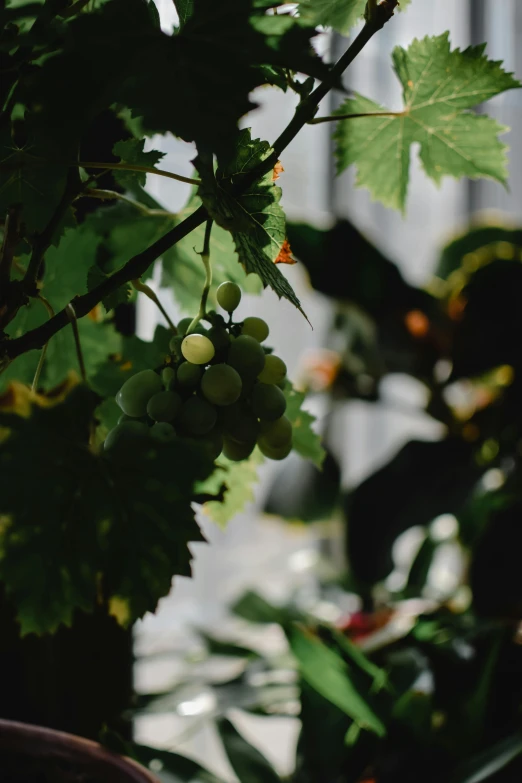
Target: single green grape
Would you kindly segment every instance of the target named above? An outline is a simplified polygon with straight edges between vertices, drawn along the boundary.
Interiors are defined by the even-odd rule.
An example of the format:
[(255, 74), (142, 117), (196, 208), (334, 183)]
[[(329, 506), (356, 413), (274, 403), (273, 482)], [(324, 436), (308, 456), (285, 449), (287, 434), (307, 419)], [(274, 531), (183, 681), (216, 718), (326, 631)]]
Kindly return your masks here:
[(174, 386), (176, 378), (176, 372), (174, 368), (170, 366), (168, 366), (162, 369), (162, 380), (164, 385), (167, 390), (171, 389)]
[(185, 361), (177, 368), (177, 381), (180, 386), (187, 389), (195, 389), (199, 384), (204, 371), (202, 366)]
[(174, 335), (170, 340), (169, 345), (169, 349), (171, 353), (178, 360), (182, 357), (181, 349), (182, 344), (183, 340), (183, 337), (179, 335)]
[(181, 347), (181, 351), (185, 359), (193, 364), (202, 365), (209, 363), (215, 355), (215, 349), (211, 341), (206, 336), (197, 334), (192, 334), (184, 337)]
[[(181, 319), (177, 326), (179, 336), (185, 336), (190, 326), (194, 319), (190, 317), (186, 317)], [(191, 331), (191, 334), (197, 333), (198, 334), (206, 334), (207, 331), (203, 325), (199, 321)]]
[(175, 418), (181, 407), (182, 403), (181, 397), (175, 391), (161, 391), (151, 397), (147, 406), (147, 412), (150, 417), (157, 422), (170, 422)]
[(222, 452), (224, 443), (223, 442), (223, 436), (220, 430), (215, 426), (211, 431), (198, 439), (205, 447), (207, 449), (211, 459), (216, 460)]
[(283, 393), (277, 386), (261, 383), (257, 383), (252, 390), (251, 401), (252, 410), (256, 416), (262, 420), (269, 421), (274, 421), (282, 417), (286, 409), (286, 399)]
[(265, 358), (265, 364), (263, 370), (259, 373), (258, 378), (262, 383), (277, 385), (285, 380), (287, 371), (287, 367), (283, 360), (277, 356), (269, 353)]
[(223, 453), (230, 461), (241, 461), (247, 459), (252, 453), (255, 447), (256, 443), (240, 443), (224, 436), (224, 442)]
[(166, 443), (171, 441), (175, 439), (176, 435), (175, 429), (169, 422), (163, 421), (159, 421), (154, 423), (150, 429), (150, 432), (153, 438), (161, 442)]
[(135, 421), (146, 422), (146, 418), (144, 417), (139, 418), (131, 417), (125, 414), (122, 414), (118, 419), (118, 424), (121, 424), (128, 421)]
[(201, 390), (205, 398), (214, 405), (223, 406), (228, 406), (238, 400), (242, 390), (242, 383), (241, 378), (237, 371), (229, 365), (225, 364), (215, 364), (208, 368), (203, 375), (201, 382)]
[(261, 439), (271, 448), (280, 448), (287, 445), (292, 442), (292, 424), (286, 416), (282, 416), (274, 421), (263, 421), (260, 425)]
[(237, 308), (241, 300), (241, 290), (239, 286), (232, 282), (228, 281), (222, 283), (218, 288), (216, 294), (216, 298), (219, 305), (228, 312), (231, 313)]
[(125, 382), (116, 396), (116, 401), (124, 413), (134, 418), (139, 418), (146, 415), (147, 411), (147, 404), (150, 398), (156, 393), (162, 390), (163, 386), (160, 376), (150, 369), (141, 371), (134, 375)]
[(104, 443), (104, 449), (109, 450), (123, 443), (142, 438), (147, 437), (149, 433), (149, 429), (145, 423), (137, 421), (124, 421), (119, 423), (108, 433)]
[(278, 461), (287, 457), (290, 453), (292, 449), (292, 442), (289, 443), (280, 447), (272, 447), (261, 438), (258, 440), (258, 446), (263, 455), (272, 460)]
[(241, 335), (231, 343), (228, 354), (227, 363), (236, 369), (239, 374), (243, 377), (254, 378), (259, 375), (263, 368), (265, 363), (265, 354), (259, 342), (252, 337), (245, 335)]
[(248, 317), (242, 322), (241, 333), (252, 337), (261, 343), (269, 336), (269, 328), (267, 323), (263, 319), (256, 317)]
[(182, 431), (190, 436), (197, 436), (204, 435), (212, 430), (217, 420), (217, 412), (215, 407), (206, 400), (198, 396), (190, 396), (183, 404), (181, 408), (176, 421)]
[(207, 335), (213, 344), (215, 348), (216, 352), (227, 349), (230, 344), (230, 337), (227, 331), (224, 327), (214, 326), (208, 331)]
[(259, 424), (253, 413), (239, 404), (236, 404), (223, 409), (220, 418), (224, 433), (228, 438), (243, 444), (256, 442), (259, 432)]

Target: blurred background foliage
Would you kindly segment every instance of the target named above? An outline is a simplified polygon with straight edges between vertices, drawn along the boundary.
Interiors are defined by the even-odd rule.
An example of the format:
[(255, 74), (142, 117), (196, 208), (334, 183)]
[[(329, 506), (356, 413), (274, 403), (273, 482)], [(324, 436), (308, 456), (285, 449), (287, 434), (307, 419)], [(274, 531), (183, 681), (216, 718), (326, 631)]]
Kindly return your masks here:
[[(334, 569), (329, 555), (316, 569), (318, 596), (296, 593), (283, 605), (274, 605), (257, 593), (247, 592), (230, 610), (239, 621), (236, 634), (216, 636), (198, 628), (198, 641), (182, 678), (165, 693), (140, 693), (135, 704), (136, 716), (172, 710), (203, 700), (200, 720), (214, 720), (227, 757), (241, 783), (283, 779), (229, 718), (231, 708), (264, 717), (299, 716), (300, 728), (292, 783), (370, 783), (517, 781), (522, 774), (522, 636), (520, 630), (522, 587), (519, 561), (522, 542), (521, 445), (521, 367), (522, 230), (484, 221), (472, 226), (442, 248), (436, 273), (423, 289), (407, 284), (395, 264), (345, 219), (324, 231), (303, 223), (290, 225), (289, 236), (294, 254), (307, 269), (312, 286), (332, 300), (332, 318), (327, 344), (302, 365), (301, 386), (329, 401), (323, 430), (327, 455), (322, 471), (311, 465), (285, 463), (274, 478), (264, 511), (301, 523), (342, 519), (345, 545), (344, 566)], [(398, 373), (409, 376), (424, 388), (425, 412), (440, 424), (440, 439), (408, 441), (388, 462), (349, 491), (344, 487), (342, 458), (337, 454), (330, 417), (335, 408), (355, 399), (378, 404), (386, 377)], [(134, 747), (135, 754), (170, 781), (219, 781), (204, 769), (184, 771), (182, 756)], [(278, 645), (268, 653), (252, 643), (254, 627), (282, 630)], [(450, 572), (446, 585), (434, 586), (431, 577), (435, 562)], [(416, 532), (401, 563), (397, 563), (397, 543)], [(325, 620), (325, 605), (337, 608), (336, 622)]]

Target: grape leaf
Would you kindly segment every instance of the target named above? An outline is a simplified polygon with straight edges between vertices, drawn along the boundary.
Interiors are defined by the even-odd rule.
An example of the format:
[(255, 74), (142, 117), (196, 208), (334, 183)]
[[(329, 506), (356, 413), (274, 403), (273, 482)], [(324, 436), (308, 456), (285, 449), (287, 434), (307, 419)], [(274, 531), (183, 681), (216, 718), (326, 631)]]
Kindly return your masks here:
[[(121, 158), (121, 162), (153, 168), (166, 154), (155, 150), (144, 152), (145, 139), (127, 139), (129, 140), (119, 141), (113, 146), (113, 153)], [(114, 170), (114, 176), (121, 186), (129, 189), (136, 183), (144, 187), (146, 180), (146, 172), (122, 171)]]
[[(30, 416), (17, 415), (0, 406), (0, 423), (4, 429), (0, 453), (0, 513), (2, 522), (0, 540), (0, 577), (16, 604), (22, 634), (52, 632), (61, 624), (70, 624), (76, 608), (91, 610), (98, 595), (101, 575), (107, 597), (115, 596), (126, 609), (128, 623), (155, 607), (159, 599), (169, 591), (173, 574), (190, 575), (190, 554), (187, 541), (202, 540), (191, 506), (194, 482), (208, 476), (213, 466), (198, 444), (186, 441), (164, 446), (146, 438), (113, 452), (97, 454), (89, 448), (90, 424), (98, 396), (82, 385), (75, 388), (65, 400), (54, 406), (33, 404)], [(20, 471), (20, 464), (31, 464), (31, 492), (26, 492), (26, 475)], [(172, 482), (173, 471), (178, 479)]]
[(309, 460), (320, 468), (326, 455), (325, 451), (321, 444), (321, 437), (312, 429), (312, 425), (315, 420), (315, 417), (301, 407), (306, 397), (304, 393), (296, 391), (288, 381), (284, 391), (287, 402), (286, 416), (291, 421), (293, 429), (293, 449), (304, 458)]
[[(202, 224), (165, 253), (162, 258), (162, 269), (161, 286), (172, 290), (173, 295), (186, 313), (195, 313), (199, 307), (201, 292), (204, 286), (205, 272), (198, 250), (203, 249), (205, 228)], [(223, 229), (218, 225), (214, 225), (211, 234), (210, 253), (213, 271), (213, 280), (209, 299), (215, 307), (215, 291), (220, 284), (228, 280), (237, 283), (247, 293), (255, 294), (260, 292), (261, 287), (257, 278), (253, 275), (247, 276), (242, 268), (238, 263), (232, 238), (229, 232)], [(181, 222), (201, 205), (201, 199), (193, 192), (182, 210), (177, 213), (176, 221)], [(158, 202), (152, 200), (152, 208), (163, 209)]]
[(263, 463), (264, 459), (260, 452), (256, 449), (248, 459), (240, 462), (231, 462), (224, 457), (220, 457), (216, 469), (207, 480), (197, 486), (197, 493), (218, 493), (224, 483), (226, 487), (223, 501), (209, 501), (204, 504), (204, 511), (219, 527), (225, 528), (228, 522), (244, 509), (248, 503), (254, 500), (253, 484), (258, 482), (258, 466)]
[[(203, 202), (217, 223), (231, 232), (239, 259), (247, 274), (254, 273), (259, 276), (265, 287), (270, 286), (280, 297), (285, 297), (302, 312), (301, 305), (291, 286), (275, 263), (286, 240), (286, 221), (284, 212), (280, 204), (282, 189), (274, 183), (272, 170), (251, 185), (243, 186), (247, 176), (269, 156), (272, 150), (267, 142), (251, 138), (250, 129), (243, 129), (238, 133), (234, 154), (217, 173), (215, 183), (204, 180), (199, 190)], [(236, 197), (235, 192), (242, 193)]]
[[(132, 295), (132, 289), (129, 283), (121, 286), (102, 300), (102, 304), (107, 312), (114, 308), (120, 304), (124, 304), (128, 302)], [(110, 277), (98, 266), (94, 265), (89, 270), (87, 276), (87, 286), (89, 291), (96, 287)]]
[(291, 650), (297, 659), (301, 675), (308, 684), (325, 698), (351, 717), (357, 724), (374, 732), (381, 737), (386, 735), (386, 728), (379, 716), (375, 713), (363, 694), (356, 687), (351, 677), (346, 663), (335, 651), (329, 648), (307, 630), (295, 625), (287, 631)]
[[(0, 214), (6, 214), (9, 207), (16, 204), (23, 204), (22, 219), (26, 232), (30, 234), (42, 231), (51, 219), (65, 188), (68, 167), (55, 163), (46, 163), (45, 158), (50, 156), (47, 146), (41, 143), (33, 123), (28, 123), (26, 130), (29, 139), (26, 145), (18, 146), (11, 136), (9, 124), (0, 131)], [(73, 211), (69, 210), (55, 233), (54, 241), (58, 241), (63, 225), (74, 225)]]
[[(499, 62), (488, 60), (484, 53), (484, 46), (450, 50), (449, 33), (415, 40), (407, 50), (397, 46), (393, 54), (394, 67), (403, 87), (404, 110), (388, 116), (372, 116), (340, 121), (335, 132), (336, 150), (339, 174), (351, 164), (358, 165), (357, 185), (368, 189), (373, 197), (387, 206), (404, 210), (408, 187), (411, 144), (420, 144), (420, 159), (426, 174), (438, 184), (444, 176), (477, 178), (485, 177), (506, 183), (506, 148), (497, 137), (507, 129), (488, 116), (472, 114), (468, 109), (507, 90), (522, 86), (511, 74), (505, 72)], [(357, 94), (342, 104), (335, 114), (387, 113), (387, 109)]]
[[(359, 21), (363, 18), (367, 0), (300, 0), (299, 5), (300, 17), (311, 24), (330, 27), (341, 33), (345, 34)], [(412, 0), (401, 0), (399, 10), (403, 10)]]

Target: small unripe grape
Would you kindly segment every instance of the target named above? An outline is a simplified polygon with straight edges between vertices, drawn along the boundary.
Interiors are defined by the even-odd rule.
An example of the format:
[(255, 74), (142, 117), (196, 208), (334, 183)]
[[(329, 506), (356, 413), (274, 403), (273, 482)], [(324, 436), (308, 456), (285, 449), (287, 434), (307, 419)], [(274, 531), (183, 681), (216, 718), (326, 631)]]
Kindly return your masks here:
[(143, 370), (130, 378), (125, 382), (116, 397), (116, 401), (124, 413), (134, 418), (139, 418), (146, 415), (147, 411), (147, 404), (150, 398), (156, 393), (162, 390), (163, 387), (161, 378), (152, 370)]
[(252, 410), (257, 417), (266, 421), (274, 421), (283, 416), (286, 409), (286, 399), (283, 393), (277, 386), (261, 383), (257, 383), (253, 389), (251, 399)]
[(269, 328), (267, 324), (263, 319), (256, 317), (247, 317), (243, 322), (241, 329), (241, 333), (252, 337), (262, 343), (269, 335)]
[(203, 372), (203, 368), (199, 365), (194, 364), (190, 362), (185, 361), (178, 367), (177, 374), (177, 381), (180, 386), (187, 389), (195, 388), (199, 385)]
[(282, 359), (272, 354), (268, 354), (265, 358), (265, 365), (262, 371), (259, 373), (258, 378), (262, 383), (279, 385), (286, 377), (287, 369), (286, 365)]
[(148, 436), (149, 430), (145, 423), (136, 421), (125, 421), (118, 424), (108, 433), (104, 443), (104, 449), (109, 450), (120, 444), (134, 440), (143, 438)]
[(176, 377), (176, 372), (173, 367), (167, 366), (162, 371), (162, 378), (164, 386), (168, 390), (174, 385)]
[(265, 354), (261, 346), (258, 341), (251, 337), (246, 335), (241, 335), (232, 342), (229, 349), (227, 363), (231, 365), (242, 376), (255, 378), (263, 369), (265, 362)]
[(175, 418), (181, 407), (182, 403), (182, 399), (176, 392), (170, 391), (162, 391), (152, 396), (147, 405), (147, 412), (150, 417), (157, 422), (170, 422)]
[(252, 453), (255, 447), (255, 443), (239, 443), (229, 438), (225, 437), (223, 451), (225, 457), (232, 461), (241, 461), (247, 459)]
[(211, 361), (215, 354), (215, 349), (211, 341), (206, 336), (197, 334), (191, 334), (184, 338), (181, 347), (181, 351), (185, 359), (193, 364), (202, 365), (206, 364)]
[(289, 444), (292, 440), (292, 424), (286, 416), (282, 416), (274, 421), (266, 422), (262, 422), (260, 426), (261, 435), (260, 439), (272, 448), (280, 448)]
[(285, 446), (277, 447), (272, 447), (267, 444), (261, 437), (258, 442), (259, 448), (263, 455), (272, 460), (278, 461), (283, 459), (287, 457), (292, 449), (292, 445), (291, 442)]
[(216, 352), (222, 350), (226, 349), (230, 344), (230, 337), (228, 333), (224, 327), (214, 326), (208, 331), (207, 335), (213, 344), (215, 348)]
[(164, 443), (169, 442), (175, 439), (176, 435), (174, 427), (170, 423), (163, 421), (159, 421), (154, 424), (150, 429), (151, 435), (157, 440)]
[(188, 435), (196, 436), (203, 435), (211, 431), (217, 421), (217, 412), (215, 407), (210, 404), (207, 400), (197, 396), (191, 396), (182, 406), (177, 421), (181, 429)]
[(206, 370), (201, 381), (201, 390), (206, 399), (215, 405), (222, 406), (227, 406), (237, 401), (241, 393), (242, 387), (241, 377), (234, 368), (226, 364), (215, 364)]
[(224, 432), (228, 438), (243, 444), (255, 442), (259, 433), (259, 423), (251, 411), (247, 410), (240, 404), (237, 404), (224, 409), (220, 417)]
[(221, 284), (218, 288), (216, 294), (216, 298), (219, 305), (228, 312), (231, 313), (238, 307), (241, 299), (241, 290), (237, 284), (228, 281)]
[(121, 424), (128, 421), (141, 421), (145, 422), (145, 417), (138, 418), (127, 416), (129, 415), (123, 414), (118, 418), (118, 424)]
[(223, 435), (217, 428), (213, 428), (209, 433), (199, 438), (200, 442), (205, 446), (212, 460), (217, 459), (223, 450)]

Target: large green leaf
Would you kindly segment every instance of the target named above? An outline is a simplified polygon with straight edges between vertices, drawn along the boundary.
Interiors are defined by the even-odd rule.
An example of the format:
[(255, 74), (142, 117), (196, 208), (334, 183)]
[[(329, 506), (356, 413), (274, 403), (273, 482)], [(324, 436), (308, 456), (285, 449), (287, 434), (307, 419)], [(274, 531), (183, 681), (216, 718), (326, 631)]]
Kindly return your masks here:
[(339, 121), (335, 135), (339, 173), (354, 163), (358, 168), (357, 184), (368, 189), (373, 197), (387, 206), (404, 210), (408, 188), (411, 144), (420, 144), (420, 159), (426, 174), (438, 184), (444, 176), (477, 178), (485, 177), (506, 183), (506, 148), (497, 137), (507, 129), (490, 117), (471, 113), (469, 109), (507, 90), (520, 87), (520, 83), (497, 62), (489, 60), (484, 54), (484, 46), (450, 50), (449, 33), (438, 36), (416, 40), (406, 49), (397, 46), (393, 54), (394, 67), (403, 88), (404, 109), (396, 114), (358, 94), (344, 102), (335, 114), (368, 114), (378, 115)]
[[(156, 150), (144, 151), (145, 140), (135, 139), (128, 139), (130, 140), (120, 141), (115, 144), (113, 148), (113, 153), (120, 157), (122, 163), (125, 163), (152, 168), (167, 154)], [(144, 187), (146, 180), (146, 173), (121, 170), (115, 170), (114, 175), (119, 184), (126, 188), (132, 187), (135, 182)]]
[(225, 488), (223, 500), (217, 501), (212, 500), (204, 503), (204, 512), (216, 523), (223, 528), (254, 499), (253, 485), (258, 482), (258, 467), (265, 460), (257, 448), (248, 459), (240, 462), (232, 462), (223, 457), (219, 458), (216, 469), (208, 480), (197, 487), (198, 493), (218, 493), (224, 484)]
[(217, 725), (222, 742), (233, 769), (241, 783), (281, 783), (280, 778), (264, 756), (240, 734), (229, 720), (222, 718), (217, 721)]
[[(367, 0), (300, 0), (299, 5), (300, 17), (313, 24), (330, 27), (341, 33), (348, 33), (353, 26), (363, 18)], [(401, 0), (399, 10), (403, 10), (412, 0)]]
[(366, 728), (374, 732), (379, 736), (383, 736), (387, 733), (385, 726), (381, 719), (377, 716), (362, 694), (358, 691), (350, 678), (349, 670), (342, 658), (309, 632), (294, 625), (287, 633), (289, 638), (291, 648), (298, 661), (300, 673), (304, 680), (316, 691), (335, 705), (351, 718), (361, 727)]
[[(70, 624), (76, 608), (91, 609), (99, 593), (101, 574), (105, 596), (117, 604), (119, 621), (128, 624), (149, 610), (153, 611), (159, 599), (169, 591), (173, 574), (189, 575), (191, 557), (187, 542), (202, 539), (191, 505), (194, 483), (207, 477), (213, 466), (197, 444), (187, 441), (161, 446), (147, 436), (108, 453), (98, 454), (89, 448), (92, 414), (100, 398), (90, 390), (79, 386), (61, 403), (53, 407), (33, 406), (30, 417), (6, 411), (0, 414), (4, 435), (0, 453), (0, 512), (3, 521), (0, 542), (0, 576), (17, 608), (22, 634), (52, 632), (61, 624)], [(20, 471), (21, 464), (31, 465), (31, 492), (27, 491), (25, 472)]]
[[(162, 286), (171, 288), (173, 294), (185, 312), (196, 314), (205, 282), (205, 270), (198, 252), (203, 248), (205, 227), (201, 226), (171, 248), (162, 258)], [(213, 281), (210, 296), (210, 302), (215, 305), (215, 292), (220, 283), (228, 280), (236, 283), (248, 293), (258, 293), (262, 287), (255, 275), (247, 275), (239, 263), (231, 234), (216, 223), (212, 229), (210, 248), (210, 255), (213, 273)], [(192, 194), (184, 208), (177, 215), (177, 221), (182, 221), (201, 205), (201, 200), (196, 194)]]
[(286, 218), (280, 202), (282, 192), (280, 187), (276, 185), (271, 171), (253, 183), (249, 183), (250, 173), (271, 155), (270, 144), (259, 139), (252, 139), (250, 129), (243, 129), (237, 136), (234, 153), (217, 173), (215, 182), (209, 182), (204, 179), (199, 191), (205, 205), (216, 222), (231, 232), (239, 259), (247, 274), (254, 273), (259, 276), (265, 287), (270, 286), (280, 298), (285, 297), (300, 310), (300, 303), (287, 279), (274, 263), (280, 252), (286, 237)]

